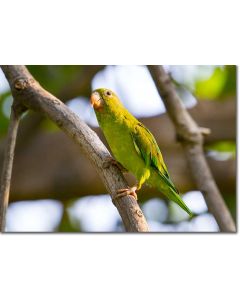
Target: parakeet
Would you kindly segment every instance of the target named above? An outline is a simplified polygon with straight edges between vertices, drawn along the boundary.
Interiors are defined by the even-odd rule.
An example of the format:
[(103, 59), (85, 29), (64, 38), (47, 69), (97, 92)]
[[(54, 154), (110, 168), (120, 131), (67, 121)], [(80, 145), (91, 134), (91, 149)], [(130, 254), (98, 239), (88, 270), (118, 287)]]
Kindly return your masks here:
[(136, 191), (140, 189), (145, 182), (151, 186), (155, 187), (163, 193), (168, 199), (173, 201), (176, 203), (192, 217), (192, 213), (181, 198), (178, 191), (171, 180), (166, 166), (163, 159), (161, 152), (155, 139), (151, 132), (128, 111), (123, 105), (115, 93), (107, 88), (101, 88), (94, 91), (91, 95), (90, 101), (94, 109), (99, 124), (104, 134), (117, 163), (121, 164), (123, 167), (135, 175), (137, 181), (136, 185), (127, 189), (122, 189), (117, 191), (117, 197), (122, 197), (126, 195), (131, 195), (137, 199)]

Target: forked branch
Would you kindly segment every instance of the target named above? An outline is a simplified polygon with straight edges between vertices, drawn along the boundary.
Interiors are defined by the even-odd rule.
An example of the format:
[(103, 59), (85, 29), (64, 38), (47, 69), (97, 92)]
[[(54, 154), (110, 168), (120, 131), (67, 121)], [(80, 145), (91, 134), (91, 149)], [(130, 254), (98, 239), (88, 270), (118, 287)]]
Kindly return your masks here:
[(104, 163), (110, 156), (109, 152), (95, 133), (68, 108), (65, 104), (45, 90), (40, 85), (30, 74), (25, 66), (2, 66), (2, 69), (10, 85), (12, 93), (16, 101), (22, 104), (28, 108), (44, 114), (48, 117), (55, 123), (84, 151), (86, 155), (94, 165), (119, 212), (127, 231), (136, 232), (142, 232), (149, 231), (147, 222), (136, 200), (129, 196), (118, 199), (115, 198), (117, 189), (127, 188), (127, 183), (119, 169), (112, 165), (106, 168)]

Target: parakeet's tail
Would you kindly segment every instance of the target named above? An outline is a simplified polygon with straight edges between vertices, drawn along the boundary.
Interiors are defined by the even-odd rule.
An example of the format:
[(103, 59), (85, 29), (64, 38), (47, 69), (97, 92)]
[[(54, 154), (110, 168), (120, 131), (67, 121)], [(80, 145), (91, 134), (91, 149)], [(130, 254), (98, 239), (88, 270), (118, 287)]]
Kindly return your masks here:
[(167, 192), (165, 192), (165, 194), (169, 199), (170, 200), (171, 200), (178, 204), (181, 208), (187, 212), (192, 218), (193, 214), (187, 206), (183, 201), (179, 194), (175, 192), (172, 188), (169, 188)]

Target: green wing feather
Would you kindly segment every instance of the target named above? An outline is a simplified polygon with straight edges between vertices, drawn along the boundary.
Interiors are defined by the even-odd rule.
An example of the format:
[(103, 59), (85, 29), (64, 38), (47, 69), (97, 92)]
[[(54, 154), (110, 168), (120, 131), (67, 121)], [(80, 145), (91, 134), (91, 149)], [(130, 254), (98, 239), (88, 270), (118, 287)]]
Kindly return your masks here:
[(136, 126), (135, 125), (134, 131), (132, 134), (133, 143), (137, 153), (142, 157), (147, 167), (153, 167), (158, 173), (161, 177), (163, 181), (177, 193), (178, 193), (177, 189), (176, 188), (172, 182), (168, 173), (167, 168), (164, 162), (161, 152), (155, 139), (151, 133), (144, 125), (139, 122)]

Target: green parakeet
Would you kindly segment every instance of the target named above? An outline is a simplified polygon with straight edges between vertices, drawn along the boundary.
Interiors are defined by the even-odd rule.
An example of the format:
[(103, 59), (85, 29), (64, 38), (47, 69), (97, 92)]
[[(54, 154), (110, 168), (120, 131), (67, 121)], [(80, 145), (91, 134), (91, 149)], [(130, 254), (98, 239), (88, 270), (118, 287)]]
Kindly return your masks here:
[(101, 88), (96, 90), (92, 93), (90, 101), (95, 111), (98, 122), (104, 134), (113, 154), (116, 159), (124, 168), (133, 173), (138, 181), (137, 184), (130, 188), (126, 189), (122, 189), (117, 192), (117, 197), (122, 197), (126, 195), (132, 195), (137, 199), (136, 191), (140, 189), (143, 183), (147, 183), (151, 186), (155, 187), (161, 191), (168, 199), (175, 202), (192, 217), (192, 214), (190, 210), (182, 200), (176, 188), (171, 180), (160, 150), (154, 137), (149, 130), (132, 115), (128, 111), (123, 105), (113, 91), (103, 88)]

